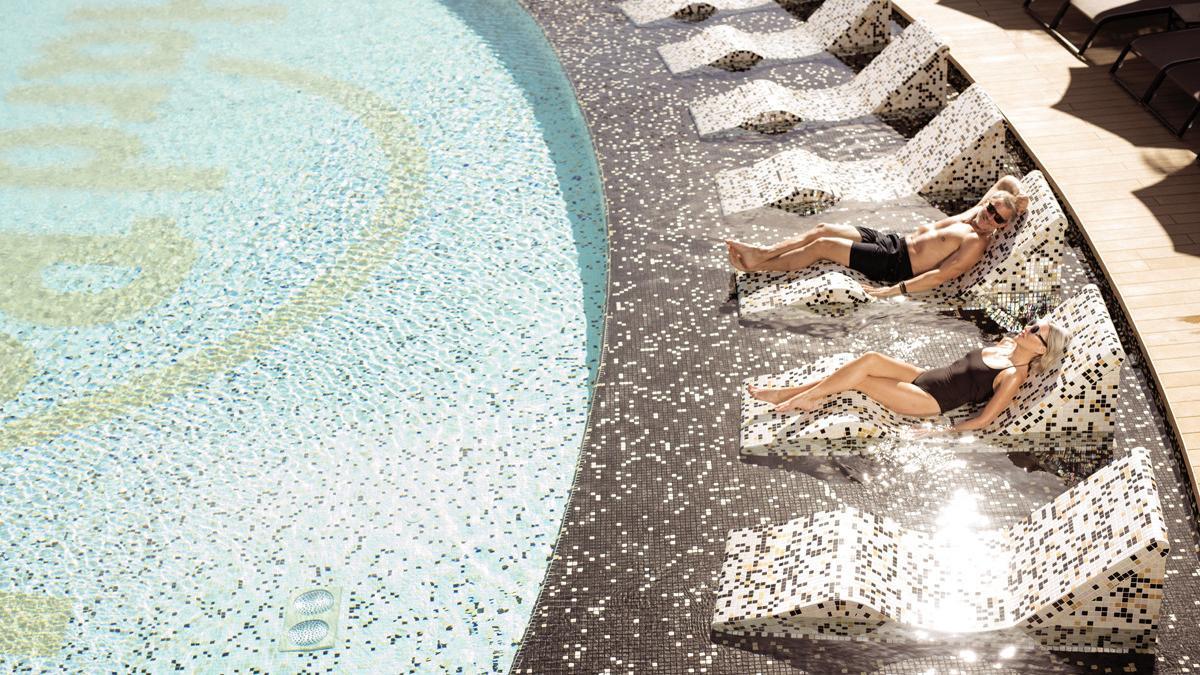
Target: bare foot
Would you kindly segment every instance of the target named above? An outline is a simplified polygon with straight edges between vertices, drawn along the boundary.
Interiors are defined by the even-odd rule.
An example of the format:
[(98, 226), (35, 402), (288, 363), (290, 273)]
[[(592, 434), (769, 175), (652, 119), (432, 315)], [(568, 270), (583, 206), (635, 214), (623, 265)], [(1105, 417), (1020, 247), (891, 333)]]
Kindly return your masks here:
[(775, 412), (796, 412), (801, 411), (806, 412), (811, 411), (817, 408), (820, 403), (805, 394), (796, 395), (789, 399), (776, 405)]
[(765, 260), (769, 257), (768, 252), (761, 248), (731, 240), (726, 241), (729, 252), (731, 263), (735, 268), (741, 271), (754, 271)]
[(744, 272), (749, 271), (743, 259), (739, 250), (735, 246), (735, 242), (730, 241), (726, 241), (730, 263), (736, 270)]
[(761, 387), (753, 385), (748, 385), (747, 389), (749, 393), (753, 398), (774, 404), (779, 404), (791, 397), (796, 395), (794, 391), (787, 388), (783, 388)]

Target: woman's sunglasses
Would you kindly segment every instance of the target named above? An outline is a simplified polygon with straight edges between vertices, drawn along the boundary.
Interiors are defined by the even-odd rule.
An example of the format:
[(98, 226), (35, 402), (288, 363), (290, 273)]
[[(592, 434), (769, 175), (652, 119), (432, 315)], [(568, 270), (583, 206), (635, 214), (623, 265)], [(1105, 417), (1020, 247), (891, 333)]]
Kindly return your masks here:
[(1035, 323), (1028, 325), (1029, 333), (1037, 337), (1042, 343), (1045, 348), (1048, 348), (1048, 344), (1046, 340), (1040, 333), (1040, 325)]
[(990, 217), (996, 224), (1001, 225), (1005, 223), (1006, 219), (1000, 215), (994, 204), (989, 203), (986, 207), (986, 210)]

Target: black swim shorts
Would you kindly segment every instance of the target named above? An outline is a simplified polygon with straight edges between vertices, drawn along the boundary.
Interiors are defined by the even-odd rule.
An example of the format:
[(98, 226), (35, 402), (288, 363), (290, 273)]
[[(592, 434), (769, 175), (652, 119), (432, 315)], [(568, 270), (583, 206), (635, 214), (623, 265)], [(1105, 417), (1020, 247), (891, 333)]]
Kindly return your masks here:
[(911, 278), (913, 275), (906, 242), (904, 236), (893, 233), (882, 233), (871, 228), (857, 227), (863, 242), (852, 244), (849, 256), (849, 267), (862, 273), (870, 279), (874, 281), (892, 284)]

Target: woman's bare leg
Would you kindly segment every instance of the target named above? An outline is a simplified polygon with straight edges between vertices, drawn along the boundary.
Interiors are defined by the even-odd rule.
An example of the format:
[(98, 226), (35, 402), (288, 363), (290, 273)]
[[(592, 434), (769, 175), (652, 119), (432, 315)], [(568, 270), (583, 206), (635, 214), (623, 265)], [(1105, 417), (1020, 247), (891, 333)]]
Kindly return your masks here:
[(922, 389), (911, 383), (888, 378), (868, 377), (859, 384), (856, 389), (894, 412), (904, 415), (923, 417), (939, 415), (941, 411), (936, 399)]
[(758, 266), (767, 261), (796, 249), (801, 248), (821, 238), (846, 239), (852, 243), (861, 241), (861, 235), (855, 226), (821, 223), (798, 237), (786, 240), (767, 247), (759, 247), (730, 240), (726, 240), (731, 262), (735, 268), (744, 271), (755, 271)]
[(814, 410), (823, 398), (856, 388), (868, 377), (882, 378), (909, 383), (922, 373), (924, 369), (876, 352), (869, 352), (844, 365), (809, 389), (776, 406), (777, 411), (783, 412), (791, 410)]
[(760, 387), (753, 385), (749, 385), (747, 389), (750, 395), (754, 398), (770, 403), (777, 404), (807, 391), (818, 384), (820, 380), (793, 387)]

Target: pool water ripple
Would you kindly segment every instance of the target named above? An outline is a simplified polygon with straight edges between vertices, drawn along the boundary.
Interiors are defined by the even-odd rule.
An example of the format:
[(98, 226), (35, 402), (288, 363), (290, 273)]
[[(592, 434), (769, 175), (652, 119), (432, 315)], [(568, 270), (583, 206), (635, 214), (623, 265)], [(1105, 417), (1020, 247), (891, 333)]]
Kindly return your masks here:
[[(0, 139), (43, 124), (119, 130), (143, 149), (130, 163), (154, 172), (35, 172), (81, 161), (51, 144), (0, 145), (0, 200), (12, 214), (0, 227), (5, 256), (21, 252), (56, 262), (25, 281), (61, 305), (60, 318), (41, 316), (19, 292), (0, 298), (0, 348), (4, 353), (0, 472), (1, 605), (49, 628), (35, 640), (0, 641), (0, 665), (98, 672), (127, 668), (291, 672), (309, 670), (503, 671), (511, 659), (545, 569), (578, 454), (598, 352), (605, 269), (605, 231), (597, 168), (574, 96), (536, 25), (516, 4), (419, 1), (396, 6), (373, 2), (252, 4), (200, 17), (183, 9), (116, 10), (101, 2), (51, 2), (28, 12), (20, 37), (1, 45), (0, 94), (49, 82), (94, 89), (133, 82), (166, 91), (150, 118), (130, 123), (105, 106), (8, 105)], [(71, 65), (59, 80), (35, 76), (48, 44), (87, 40), (105, 11), (117, 43), (156, 31), (179, 49), (172, 67), (129, 74)], [(293, 592), (309, 587), (341, 588), (341, 614), (332, 650), (279, 653), (284, 606)], [(183, 271), (140, 295), (129, 291), (159, 268)], [(119, 57), (113, 44), (92, 44), (82, 61)], [(160, 218), (146, 237), (135, 226), (141, 216)], [(83, 252), (77, 259), (53, 260), (69, 245)], [(102, 312), (88, 303), (112, 295)]]

